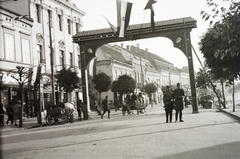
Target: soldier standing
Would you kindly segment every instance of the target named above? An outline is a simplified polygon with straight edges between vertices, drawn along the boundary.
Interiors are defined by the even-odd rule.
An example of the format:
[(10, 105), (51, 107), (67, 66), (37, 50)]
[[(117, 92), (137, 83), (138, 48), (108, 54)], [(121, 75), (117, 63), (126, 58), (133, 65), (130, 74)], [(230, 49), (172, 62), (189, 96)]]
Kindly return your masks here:
[(178, 114), (179, 114), (179, 118), (180, 122), (184, 122), (182, 119), (182, 111), (184, 107), (183, 106), (183, 100), (184, 94), (184, 90), (180, 88), (180, 84), (178, 82), (177, 84), (177, 89), (174, 90), (175, 107), (176, 115), (175, 113), (175, 118), (176, 118), (175, 122), (177, 122), (178, 118)]

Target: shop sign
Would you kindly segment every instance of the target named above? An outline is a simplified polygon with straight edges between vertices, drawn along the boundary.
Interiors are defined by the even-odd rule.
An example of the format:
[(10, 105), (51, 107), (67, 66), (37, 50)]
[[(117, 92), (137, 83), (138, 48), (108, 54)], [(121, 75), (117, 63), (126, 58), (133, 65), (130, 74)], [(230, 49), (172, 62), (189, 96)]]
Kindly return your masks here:
[(20, 76), (16, 73), (12, 73), (2, 72), (2, 83), (8, 85), (12, 85), (10, 84), (14, 85), (18, 85), (19, 84), (16, 79), (15, 79), (11, 76), (14, 76), (18, 78)]

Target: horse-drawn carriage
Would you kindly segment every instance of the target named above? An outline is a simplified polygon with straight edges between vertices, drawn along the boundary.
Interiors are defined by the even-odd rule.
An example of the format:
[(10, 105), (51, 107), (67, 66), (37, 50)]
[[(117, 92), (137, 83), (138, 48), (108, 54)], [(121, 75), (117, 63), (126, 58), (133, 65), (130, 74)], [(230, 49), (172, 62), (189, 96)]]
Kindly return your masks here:
[(51, 105), (49, 110), (47, 112), (47, 116), (46, 114), (45, 120), (47, 125), (52, 125), (53, 123), (57, 123), (61, 122), (63, 123), (68, 122), (72, 122), (74, 121), (74, 117), (73, 113), (75, 110), (74, 105), (70, 103), (60, 103), (62, 104), (52, 105)]
[(136, 110), (138, 115), (139, 113), (143, 114), (146, 113), (146, 109), (145, 111), (146, 105), (145, 106), (144, 101), (140, 99), (136, 99), (138, 100), (132, 101), (133, 100), (125, 101), (122, 105), (122, 111), (123, 117), (126, 113), (131, 114), (133, 114), (133, 110)]

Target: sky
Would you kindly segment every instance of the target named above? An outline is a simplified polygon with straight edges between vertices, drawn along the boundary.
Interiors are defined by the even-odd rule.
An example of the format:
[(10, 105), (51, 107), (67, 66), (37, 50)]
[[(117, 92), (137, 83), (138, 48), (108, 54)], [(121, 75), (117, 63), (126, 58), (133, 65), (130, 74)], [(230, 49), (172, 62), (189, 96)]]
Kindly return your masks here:
[[(192, 49), (193, 58), (194, 70), (197, 71), (201, 68), (201, 65), (197, 58), (198, 56), (203, 64), (202, 54), (200, 53), (198, 44), (202, 35), (206, 32), (209, 27), (209, 22), (205, 22), (200, 14), (201, 11), (206, 11), (210, 9), (206, 5), (206, 0), (158, 0), (154, 5), (155, 17), (154, 15), (155, 22), (160, 21), (173, 19), (187, 17), (191, 17), (197, 21), (197, 28), (194, 28), (191, 32), (191, 42), (193, 47), (197, 54), (197, 56)], [(110, 27), (107, 21), (103, 16), (104, 16), (115, 26), (117, 26), (116, 0), (72, 0), (73, 3), (80, 9), (87, 14), (83, 17), (83, 27), (82, 31), (93, 30), (97, 29), (110, 28)], [(167, 38), (158, 37), (156, 38), (152, 38), (140, 40), (117, 43), (119, 45), (124, 44), (124, 48), (127, 45), (132, 45), (136, 46), (137, 42), (142, 50), (147, 48), (149, 52), (156, 54), (168, 61), (172, 63), (176, 67), (181, 68), (188, 65), (186, 57), (183, 52), (178, 49), (173, 47), (173, 43)], [(125, 1), (133, 3), (130, 19), (129, 25), (146, 23), (150, 23), (150, 10), (144, 10), (148, 0), (127, 0)], [(221, 0), (219, 0), (216, 2), (221, 3)]]

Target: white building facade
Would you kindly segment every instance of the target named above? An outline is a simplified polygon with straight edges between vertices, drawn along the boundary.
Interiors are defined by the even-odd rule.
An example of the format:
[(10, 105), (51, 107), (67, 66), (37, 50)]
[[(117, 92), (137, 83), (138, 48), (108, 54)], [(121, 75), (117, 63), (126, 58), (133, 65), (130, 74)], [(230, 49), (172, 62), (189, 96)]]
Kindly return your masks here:
[(31, 88), (26, 85), (27, 92), (25, 96), (24, 102), (31, 101), (33, 100), (32, 90), (37, 76), (37, 68), (41, 68), (41, 73), (42, 77), (40, 81), (40, 87), (37, 94), (40, 94), (37, 97), (43, 108), (47, 101), (52, 100), (52, 93), (54, 90), (55, 100), (55, 104), (59, 101), (74, 102), (76, 101), (76, 96), (82, 97), (81, 90), (77, 90), (71, 93), (60, 92), (58, 88), (54, 86), (52, 90), (51, 83), (52, 78), (48, 75), (53, 74), (65, 67), (67, 68), (71, 67), (77, 71), (80, 78), (81, 77), (80, 64), (80, 58), (79, 45), (72, 43), (72, 36), (81, 30), (82, 26), (82, 18), (86, 13), (78, 8), (69, 0), (26, 0), (16, 1), (10, 0), (8, 1), (1, 2), (0, 22), (1, 24), (0, 29), (0, 67), (2, 83), (5, 87), (7, 89), (1, 90), (1, 101), (9, 105), (13, 97), (18, 95), (18, 86), (8, 73), (14, 70), (18, 66), (24, 67), (33, 71), (31, 79)]
[[(28, 75), (31, 71), (33, 60), (33, 53), (32, 42), (33, 44), (32, 36), (32, 32), (33, 20), (30, 18), (20, 17), (22, 16), (15, 12), (3, 7), (1, 2), (0, 9), (0, 76), (1, 80), (0, 97), (1, 103), (6, 107), (12, 104), (13, 100), (15, 101), (21, 98), (23, 99), (24, 110), (28, 102), (28, 98), (29, 94), (28, 87), (32, 85), (28, 83)], [(17, 66), (20, 66), (24, 73), (24, 80), (26, 80), (23, 86), (23, 94), (19, 90), (19, 82), (12, 77), (19, 77)]]
[[(51, 74), (51, 67), (53, 67), (53, 73), (56, 73), (56, 71), (60, 71), (63, 67), (69, 68), (70, 67), (74, 68), (79, 73), (79, 77), (81, 77), (80, 70), (79, 71), (80, 63), (80, 54), (78, 45), (72, 42), (72, 36), (81, 30), (82, 26), (82, 18), (85, 14), (85, 13), (72, 4), (70, 0), (66, 1), (60, 0), (43, 0), (45, 1), (37, 0), (30, 0), (30, 14), (34, 21), (33, 26), (33, 36), (37, 39), (33, 41), (33, 46), (35, 46), (33, 50), (34, 54), (34, 66), (38, 66), (41, 65), (42, 69), (41, 74)], [(55, 88), (55, 96), (56, 102), (60, 101), (61, 102), (74, 102), (76, 98), (75, 94), (79, 92), (65, 93), (59, 93), (59, 88)], [(43, 80), (41, 81), (43, 86), (44, 101), (51, 99), (50, 94), (51, 96), (52, 90), (51, 85), (48, 84), (52, 79), (47, 76), (43, 76)], [(51, 45), (49, 44), (51, 39)]]

